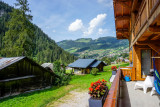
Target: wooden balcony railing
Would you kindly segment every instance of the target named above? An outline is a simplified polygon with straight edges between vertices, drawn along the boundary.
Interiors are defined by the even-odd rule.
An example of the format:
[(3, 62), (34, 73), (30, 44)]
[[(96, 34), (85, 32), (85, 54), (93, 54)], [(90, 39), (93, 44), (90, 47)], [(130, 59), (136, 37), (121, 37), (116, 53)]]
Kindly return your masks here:
[(119, 102), (118, 102), (120, 94), (120, 81), (122, 78), (122, 74), (124, 78), (125, 75), (129, 75), (131, 78), (131, 80), (135, 80), (135, 68), (133, 67), (122, 67), (118, 69), (116, 76), (112, 84), (106, 99), (104, 104), (103, 107), (117, 107), (119, 106)]
[(135, 76), (135, 68), (131, 67), (122, 67), (120, 68), (122, 73), (123, 77), (128, 76), (130, 77), (132, 81), (134, 81), (136, 77)]
[(120, 89), (120, 82), (121, 76), (121, 72), (120, 67), (117, 72), (116, 76), (112, 84), (109, 92), (106, 99), (104, 104), (103, 107), (117, 107), (118, 105), (118, 101)]
[(142, 32), (142, 29), (147, 22), (148, 20), (151, 16), (159, 4), (160, 2), (160, 0), (143, 0), (140, 7), (137, 15), (136, 18), (134, 25), (133, 30), (135, 37), (135, 39), (140, 32), (141, 30)]

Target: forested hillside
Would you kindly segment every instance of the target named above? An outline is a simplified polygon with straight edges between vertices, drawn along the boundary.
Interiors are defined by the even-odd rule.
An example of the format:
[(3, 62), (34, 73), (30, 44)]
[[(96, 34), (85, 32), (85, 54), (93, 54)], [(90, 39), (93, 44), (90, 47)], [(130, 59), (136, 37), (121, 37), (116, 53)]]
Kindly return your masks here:
[[(55, 43), (56, 42), (47, 36), (38, 26), (34, 25), (33, 24), (34, 28), (34, 33), (35, 37), (34, 40), (32, 40), (34, 43), (34, 51), (31, 53), (33, 54), (27, 57), (31, 57), (35, 60), (40, 63), (47, 62), (53, 62), (57, 60), (59, 60), (64, 63), (69, 63), (74, 61), (75, 57), (68, 52), (65, 51)], [(0, 2), (0, 57), (7, 57), (7, 55), (2, 53), (2, 51), (1, 51), (4, 47), (4, 38), (5, 34), (8, 30), (7, 27), (7, 23), (10, 19), (9, 11), (10, 12), (12, 12), (13, 7), (12, 7), (5, 3), (1, 1)], [(17, 55), (13, 55), (11, 56), (15, 56)]]
[(101, 59), (103, 57), (108, 56), (121, 55), (119, 54), (128, 52), (128, 44), (129, 44), (127, 40), (118, 40), (114, 37), (110, 37), (108, 36), (106, 37), (101, 37), (97, 39), (94, 40), (90, 38), (83, 38), (75, 40), (66, 40), (59, 42), (58, 41), (58, 45), (67, 51), (74, 54), (75, 55), (82, 58), (84, 57), (87, 58), (96, 58)]

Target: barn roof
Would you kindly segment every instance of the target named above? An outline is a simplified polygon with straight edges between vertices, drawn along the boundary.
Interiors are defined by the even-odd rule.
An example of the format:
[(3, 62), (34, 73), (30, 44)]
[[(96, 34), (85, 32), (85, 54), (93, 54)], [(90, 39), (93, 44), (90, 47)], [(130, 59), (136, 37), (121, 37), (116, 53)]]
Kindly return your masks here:
[(53, 64), (51, 63), (43, 63), (41, 66), (45, 68), (51, 66)]
[(99, 61), (95, 59), (79, 59), (74, 62), (68, 65), (68, 67), (77, 68), (83, 68), (92, 67), (96, 67), (103, 61)]
[(45, 68), (48, 67), (52, 70), (53, 70), (53, 64), (51, 63), (43, 63), (41, 66)]
[(21, 60), (25, 58), (24, 56), (20, 57), (16, 57), (4, 58), (0, 58), (0, 70), (12, 64)]
[(38, 66), (45, 71), (49, 71), (47, 70), (41, 66), (31, 59), (25, 56), (20, 56), (18, 57), (8, 57), (10, 58), (5, 57), (1, 57), (0, 60), (0, 70), (1, 70), (15, 63), (20, 61), (21, 60), (25, 59), (31, 62), (33, 65)]

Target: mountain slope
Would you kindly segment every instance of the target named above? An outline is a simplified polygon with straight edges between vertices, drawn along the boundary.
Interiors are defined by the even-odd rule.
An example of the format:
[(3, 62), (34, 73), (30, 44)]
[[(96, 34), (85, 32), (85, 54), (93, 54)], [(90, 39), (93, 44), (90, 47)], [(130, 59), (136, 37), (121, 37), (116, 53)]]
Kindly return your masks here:
[[(32, 56), (29, 57), (31, 57), (36, 60), (36, 61), (40, 63), (47, 62), (53, 62), (57, 60), (61, 60), (61, 62), (65, 63), (69, 63), (74, 61), (75, 57), (68, 52), (65, 51), (55, 43), (55, 41), (48, 37), (38, 26), (34, 25), (35, 29), (35, 37), (36, 35), (35, 41), (34, 39), (36, 46), (34, 47), (36, 47), (34, 51)], [(5, 3), (1, 1), (0, 2), (0, 51), (3, 47), (3, 41), (2, 39), (5, 34), (6, 30), (7, 32), (6, 24), (9, 19), (9, 14), (7, 13), (11, 12), (13, 7), (12, 7)], [(1, 53), (0, 56), (2, 56)], [(5, 57), (4, 55), (3, 57)]]
[(83, 58), (84, 56), (88, 58), (97, 58), (99, 59), (105, 56), (109, 56), (118, 55), (121, 53), (129, 52), (128, 51), (128, 44), (129, 44), (127, 40), (118, 40), (114, 37), (109, 37), (109, 36), (107, 37), (101, 37), (97, 39), (93, 40), (90, 38), (83, 38), (75, 40), (66, 40), (58, 42), (57, 44), (64, 49), (69, 52), (72, 53), (77, 56)]

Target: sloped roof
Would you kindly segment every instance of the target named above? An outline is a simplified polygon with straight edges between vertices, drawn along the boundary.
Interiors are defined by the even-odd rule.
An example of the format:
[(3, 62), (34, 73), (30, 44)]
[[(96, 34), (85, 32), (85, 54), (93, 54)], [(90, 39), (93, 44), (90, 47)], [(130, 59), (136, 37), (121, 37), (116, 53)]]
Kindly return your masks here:
[(41, 66), (45, 68), (48, 67), (52, 70), (53, 70), (53, 64), (51, 63), (43, 63)]
[(25, 56), (21, 56), (19, 57), (10, 57), (8, 58), (4, 57), (6, 58), (1, 57), (0, 60), (0, 70), (1, 70), (19, 61), (25, 59), (31, 62), (33, 65), (38, 66), (45, 71), (48, 72), (48, 70), (47, 70), (35, 62), (31, 59)]
[(25, 58), (24, 56), (20, 57), (16, 57), (4, 58), (0, 58), (0, 70), (12, 64), (21, 60)]
[(74, 62), (68, 65), (68, 67), (79, 68), (83, 68), (92, 67), (90, 68), (98, 67), (99, 64), (102, 63), (105, 65), (106, 65), (104, 62), (96, 60), (97, 59), (79, 59)]
[[(132, 5), (132, 0), (113, 0), (114, 10), (115, 21), (116, 35), (117, 39), (127, 39), (129, 38), (130, 26), (131, 11)], [(139, 0), (135, 0), (137, 1)]]
[(97, 61), (91, 65), (89, 66), (93, 68), (95, 67), (99, 67), (97, 66), (103, 61)]
[(69, 67), (82, 68), (86, 68), (90, 66), (93, 62), (98, 61), (95, 59), (79, 59), (74, 62), (68, 65)]

